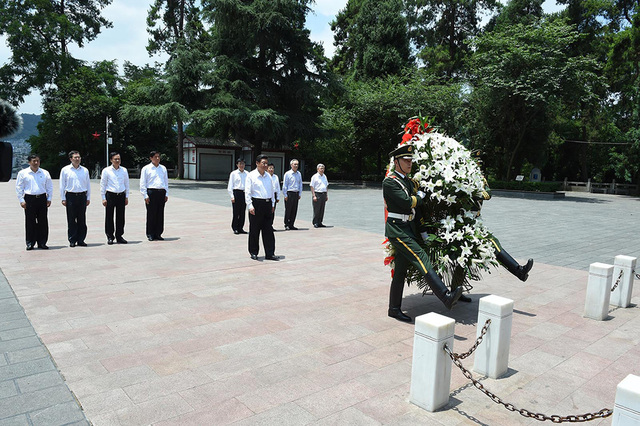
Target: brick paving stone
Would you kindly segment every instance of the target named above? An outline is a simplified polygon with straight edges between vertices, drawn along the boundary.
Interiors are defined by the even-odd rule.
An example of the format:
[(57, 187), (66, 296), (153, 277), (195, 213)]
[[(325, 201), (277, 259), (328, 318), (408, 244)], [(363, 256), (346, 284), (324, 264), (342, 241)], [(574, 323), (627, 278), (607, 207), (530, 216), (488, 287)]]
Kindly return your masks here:
[[(167, 205), (164, 242), (147, 242), (144, 236), (144, 204), (134, 191), (127, 210), (126, 245), (105, 245), (102, 208), (92, 205), (88, 208), (89, 247), (72, 249), (67, 246), (64, 208), (56, 201), (49, 210), (51, 251), (23, 250), (23, 216), (15, 200), (14, 183), (0, 184), (0, 213), (8, 224), (0, 236), (0, 267), (11, 286), (0, 279), (0, 370), (0, 413), (10, 405), (0, 422), (29, 422), (33, 412), (53, 423), (65, 421), (65, 409), (74, 407), (73, 389), (92, 424), (338, 424), (530, 424), (534, 421), (503, 410), (473, 388), (457, 369), (452, 372), (450, 405), (432, 414), (408, 403), (414, 327), (385, 317), (390, 271), (382, 264), (383, 214), (380, 189), (333, 185), (326, 216), (327, 229), (312, 229), (310, 193), (303, 194), (298, 221), (300, 231), (282, 231), (283, 206), (278, 206), (276, 221), (276, 253), (283, 256), (282, 262), (252, 261), (247, 255), (246, 236), (233, 236), (229, 225), (230, 207), (225, 183), (171, 181), (172, 195)], [(413, 285), (405, 290), (403, 306), (412, 317), (433, 311), (456, 319), (455, 351), (466, 350), (474, 341), (479, 298), (492, 293), (515, 300), (508, 376), (497, 380), (481, 379), (486, 386), (531, 408), (573, 414), (612, 406), (617, 383), (630, 373), (640, 375), (640, 308), (640, 293), (636, 288), (630, 309), (611, 309), (607, 321), (582, 319), (588, 266), (594, 262), (612, 262), (616, 254), (640, 254), (640, 242), (628, 236), (640, 223), (636, 198), (570, 193), (564, 201), (494, 198), (483, 207), (483, 220), (513, 256), (523, 261), (532, 256), (537, 261), (526, 284), (519, 281), (503, 269), (495, 269), (474, 285), (471, 304), (460, 304), (448, 312), (434, 296), (423, 296)], [(57, 368), (66, 382), (54, 387)], [(49, 349), (55, 364), (46, 364)], [(33, 362), (33, 371), (20, 365)], [(473, 356), (463, 363), (472, 366)]]

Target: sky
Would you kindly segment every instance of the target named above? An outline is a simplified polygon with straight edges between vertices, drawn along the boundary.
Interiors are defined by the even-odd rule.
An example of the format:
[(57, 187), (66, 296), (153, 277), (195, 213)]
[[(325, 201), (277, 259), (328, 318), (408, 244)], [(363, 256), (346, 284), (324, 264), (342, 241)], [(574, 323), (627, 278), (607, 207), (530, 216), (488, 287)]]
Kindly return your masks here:
[[(163, 57), (159, 56), (149, 57), (146, 48), (148, 37), (146, 30), (146, 20), (149, 3), (141, 0), (113, 0), (113, 2), (103, 10), (103, 16), (113, 23), (113, 27), (102, 31), (95, 40), (87, 44), (81, 49), (76, 46), (70, 46), (70, 51), (74, 57), (90, 62), (95, 61), (116, 59), (121, 67), (125, 61), (141, 66), (148, 63), (163, 62)], [(333, 37), (330, 27), (330, 23), (338, 12), (345, 7), (347, 0), (317, 0), (312, 7), (313, 11), (307, 17), (307, 27), (310, 31), (312, 40), (323, 44), (327, 57), (332, 57), (334, 52)], [(42, 114), (41, 98), (39, 93), (31, 93), (17, 109), (21, 113)], [(6, 63), (10, 55), (10, 51), (6, 45), (5, 38), (0, 37), (0, 63)], [(555, 0), (547, 0), (544, 5), (546, 12), (556, 10)]]

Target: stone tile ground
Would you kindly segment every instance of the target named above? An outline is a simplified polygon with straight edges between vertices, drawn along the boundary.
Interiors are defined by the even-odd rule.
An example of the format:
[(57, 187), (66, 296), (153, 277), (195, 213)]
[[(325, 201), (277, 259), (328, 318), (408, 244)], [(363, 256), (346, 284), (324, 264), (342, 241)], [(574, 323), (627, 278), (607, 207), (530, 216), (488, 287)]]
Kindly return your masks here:
[[(89, 248), (67, 247), (64, 211), (57, 196), (50, 212), (50, 251), (24, 251), (24, 216), (15, 199), (14, 182), (0, 184), (0, 211), (4, 221), (0, 238), (0, 266), (11, 288), (0, 280), (0, 424), (156, 424), (476, 424), (532, 424), (536, 422), (500, 408), (472, 387), (459, 371), (453, 370), (450, 405), (432, 414), (408, 403), (414, 326), (386, 318), (389, 272), (382, 264), (382, 208), (379, 188), (337, 187), (331, 190), (325, 222), (334, 227), (312, 229), (309, 192), (302, 196), (297, 232), (276, 232), (276, 252), (285, 258), (280, 262), (249, 260), (246, 237), (230, 233), (230, 209), (224, 185), (216, 183), (173, 182), (166, 214), (165, 243), (144, 240), (144, 206), (134, 190), (127, 212), (126, 237), (131, 244), (107, 246), (103, 232), (103, 208), (95, 198), (89, 209)], [(474, 340), (478, 298), (491, 293), (515, 300), (509, 374), (500, 380), (482, 379), (483, 384), (515, 405), (546, 414), (579, 414), (613, 406), (615, 387), (628, 373), (640, 375), (639, 290), (635, 289), (632, 308), (612, 310), (607, 321), (597, 322), (582, 318), (588, 265), (594, 262), (612, 263), (615, 254), (639, 256), (640, 242), (634, 238), (640, 223), (637, 198), (584, 194), (551, 201), (493, 198), (484, 208), (483, 219), (515, 257), (537, 259), (529, 280), (523, 284), (503, 270), (496, 270), (474, 286), (472, 303), (446, 311), (439, 302), (410, 288), (405, 291), (404, 306), (412, 317), (433, 311), (456, 319), (455, 351), (465, 351)], [(283, 206), (279, 204), (274, 228), (281, 231)]]

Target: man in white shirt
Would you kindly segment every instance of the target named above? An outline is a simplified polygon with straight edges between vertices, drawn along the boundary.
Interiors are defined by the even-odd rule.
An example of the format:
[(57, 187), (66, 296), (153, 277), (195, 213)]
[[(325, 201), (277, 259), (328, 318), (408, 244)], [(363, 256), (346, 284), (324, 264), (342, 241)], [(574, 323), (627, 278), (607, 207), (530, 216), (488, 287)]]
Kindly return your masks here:
[(80, 165), (81, 159), (80, 153), (74, 150), (69, 152), (69, 158), (71, 163), (63, 168), (60, 175), (60, 192), (62, 203), (66, 208), (67, 221), (68, 227), (68, 239), (70, 247), (81, 246), (86, 247), (85, 239), (87, 234), (86, 215), (86, 209), (90, 203), (90, 178), (88, 169)]
[(258, 260), (259, 244), (259, 237), (261, 232), (264, 247), (266, 260), (279, 260), (279, 257), (275, 255), (275, 239), (272, 224), (272, 217), (275, 207), (273, 181), (270, 174), (266, 172), (268, 165), (268, 157), (265, 155), (259, 155), (256, 159), (256, 169), (249, 173), (245, 182), (245, 199), (249, 213), (249, 221), (250, 225), (248, 243), (248, 247), (251, 259)]
[[(127, 241), (123, 238), (125, 221), (125, 206), (128, 205), (129, 189), (129, 178), (127, 169), (121, 166), (121, 155), (117, 152), (111, 152), (110, 155), (111, 166), (107, 167), (102, 170), (100, 185), (100, 190), (103, 206), (105, 206), (105, 231), (107, 238), (108, 245), (113, 245), (114, 239), (120, 244), (127, 244)], [(115, 229), (114, 226), (114, 209), (115, 211)]]
[(283, 181), (282, 192), (285, 202), (285, 211), (284, 220), (285, 230), (297, 230), (294, 224), (296, 218), (298, 206), (298, 202), (301, 197), (303, 186), (301, 174), (298, 170), (299, 164), (298, 159), (292, 159), (290, 162), (291, 169), (284, 174)]
[(274, 210), (271, 223), (272, 225), (275, 217), (275, 209), (281, 197), (280, 192), (281, 192), (279, 179), (277, 175), (275, 175), (275, 166), (273, 163), (269, 163), (267, 171), (271, 176), (273, 181), (274, 189), (274, 193), (275, 201)]
[(156, 151), (151, 151), (149, 155), (150, 163), (142, 168), (140, 179), (140, 191), (145, 200), (146, 208), (146, 234), (149, 241), (160, 240), (160, 242), (165, 239), (161, 236), (164, 229), (164, 211), (165, 205), (168, 200), (168, 194), (169, 190), (168, 183), (168, 177), (166, 167), (160, 164), (160, 153)]
[(325, 166), (321, 163), (317, 165), (317, 173), (312, 176), (310, 183), (310, 188), (312, 195), (313, 218), (312, 221), (314, 227), (317, 228), (325, 227), (323, 220), (326, 202), (328, 201), (328, 181), (326, 175), (324, 174)]
[(245, 171), (245, 161), (241, 159), (236, 160), (237, 169), (231, 172), (229, 177), (228, 188), (227, 188), (232, 204), (233, 215), (231, 227), (235, 235), (248, 233), (243, 229), (245, 221), (246, 211), (245, 195), (244, 193), (246, 176), (249, 174)]
[(47, 243), (48, 237), (48, 222), (47, 213), (50, 206), (53, 193), (53, 186), (50, 174), (45, 170), (39, 167), (40, 163), (40, 159), (38, 155), (32, 154), (27, 157), (30, 167), (22, 170), (17, 174), (16, 183), (16, 191), (20, 206), (25, 210), (25, 220), (26, 250), (32, 250), (37, 242), (39, 249), (48, 249)]

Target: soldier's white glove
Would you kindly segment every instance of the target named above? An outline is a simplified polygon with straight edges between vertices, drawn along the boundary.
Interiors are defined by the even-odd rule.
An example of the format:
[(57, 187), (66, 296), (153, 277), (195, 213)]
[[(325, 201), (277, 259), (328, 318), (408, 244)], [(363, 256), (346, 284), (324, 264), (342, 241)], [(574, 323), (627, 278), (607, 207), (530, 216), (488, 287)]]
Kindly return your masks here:
[(421, 232), (421, 234), (420, 234), (423, 240), (423, 241), (427, 241), (429, 234), (426, 232)]
[(417, 195), (422, 199), (423, 199), (427, 196), (426, 195), (423, 191), (419, 190), (418, 192), (417, 190)]

